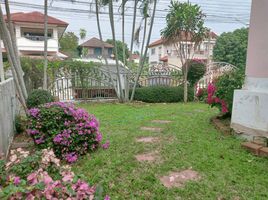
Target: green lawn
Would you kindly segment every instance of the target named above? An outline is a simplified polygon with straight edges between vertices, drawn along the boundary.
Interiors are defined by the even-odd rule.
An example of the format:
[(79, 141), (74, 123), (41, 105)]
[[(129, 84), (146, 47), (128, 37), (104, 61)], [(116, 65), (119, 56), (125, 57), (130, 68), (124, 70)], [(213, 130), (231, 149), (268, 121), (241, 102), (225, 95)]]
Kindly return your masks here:
[[(95, 114), (99, 120), (101, 125), (101, 130), (104, 136), (104, 140), (109, 139), (112, 144), (108, 150), (100, 150), (79, 160), (73, 167), (75, 171), (82, 173), (87, 177), (90, 183), (99, 184), (104, 187), (104, 193), (110, 195), (112, 199), (157, 199), (161, 200), (192, 199), (196, 200), (221, 198), (226, 200), (233, 199), (268, 199), (268, 159), (255, 157), (240, 148), (241, 141), (232, 136), (224, 136), (216, 130), (209, 122), (211, 117), (217, 114), (216, 110), (210, 109), (207, 105), (190, 103), (186, 105), (182, 104), (144, 104), (140, 105), (136, 104), (132, 105), (108, 104), (83, 104), (79, 106), (86, 108), (91, 113)], [(159, 182), (159, 177), (166, 175), (172, 171), (178, 171), (190, 168), (200, 173), (202, 178), (200, 181), (187, 183), (184, 188), (167, 189)], [(135, 155), (156, 150), (161, 154), (161, 161), (154, 163), (141, 163), (135, 160)], [(137, 143), (135, 139), (142, 136), (157, 136), (161, 138), (161, 142), (152, 144)], [(139, 130), (141, 126), (153, 126), (164, 127), (163, 133), (153, 133)], [(172, 120), (174, 123), (163, 125), (156, 125), (149, 122), (154, 119)]]

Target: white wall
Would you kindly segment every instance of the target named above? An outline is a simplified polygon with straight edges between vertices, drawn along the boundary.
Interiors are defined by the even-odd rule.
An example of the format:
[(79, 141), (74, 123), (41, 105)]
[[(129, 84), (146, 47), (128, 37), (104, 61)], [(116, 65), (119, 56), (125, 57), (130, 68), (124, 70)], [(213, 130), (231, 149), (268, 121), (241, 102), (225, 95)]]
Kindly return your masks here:
[(14, 134), (14, 123), (15, 117), (17, 110), (17, 103), (15, 93), (15, 88), (13, 78), (8, 79), (3, 82), (0, 82), (0, 157), (6, 154), (8, 150)]

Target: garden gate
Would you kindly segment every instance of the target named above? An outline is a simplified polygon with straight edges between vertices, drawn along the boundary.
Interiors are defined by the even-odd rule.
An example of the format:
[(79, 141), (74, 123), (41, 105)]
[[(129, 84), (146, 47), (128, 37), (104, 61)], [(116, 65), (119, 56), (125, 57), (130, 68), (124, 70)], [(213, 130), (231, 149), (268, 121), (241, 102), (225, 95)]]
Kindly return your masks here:
[(63, 74), (54, 81), (50, 88), (52, 95), (56, 97), (60, 101), (83, 100), (90, 100), (109, 99), (113, 99), (117, 98), (116, 92), (113, 84), (118, 84), (114, 74), (112, 73), (111, 77), (106, 71), (96, 68), (94, 68), (89, 70), (81, 72), (78, 71), (70, 74), (68, 73)]
[(176, 66), (169, 64), (161, 63), (157, 63), (159, 64), (152, 65), (149, 69), (147, 76), (142, 76), (140, 79), (139, 84), (142, 88), (143, 85), (144, 87), (151, 86), (174, 86), (174, 87), (182, 84), (182, 78), (181, 80), (182, 71)]

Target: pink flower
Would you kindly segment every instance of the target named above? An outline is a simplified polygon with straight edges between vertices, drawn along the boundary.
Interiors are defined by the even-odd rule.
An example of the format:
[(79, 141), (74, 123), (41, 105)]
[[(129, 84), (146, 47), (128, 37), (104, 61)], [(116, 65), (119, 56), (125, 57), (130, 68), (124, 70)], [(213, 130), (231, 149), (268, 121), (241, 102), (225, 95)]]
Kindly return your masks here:
[(17, 186), (19, 185), (21, 181), (20, 179), (21, 178), (16, 176), (14, 179), (14, 185)]
[(216, 88), (213, 83), (209, 83), (208, 86), (207, 90), (208, 94), (211, 94), (209, 95), (213, 96), (216, 90)]
[(108, 149), (110, 145), (110, 142), (107, 140), (105, 144), (102, 145), (103, 150), (104, 149)]
[(33, 185), (37, 183), (38, 182), (37, 178), (37, 174), (38, 173), (35, 172), (31, 173), (29, 176), (28, 174), (27, 181), (32, 185)]
[(107, 194), (104, 199), (105, 200), (110, 200), (110, 198)]
[(65, 155), (65, 158), (67, 162), (72, 163), (76, 162), (78, 158), (77, 154), (74, 152), (70, 153), (69, 153)]
[(102, 134), (101, 133), (97, 133), (96, 137), (96, 141), (99, 142), (103, 141), (102, 140)]

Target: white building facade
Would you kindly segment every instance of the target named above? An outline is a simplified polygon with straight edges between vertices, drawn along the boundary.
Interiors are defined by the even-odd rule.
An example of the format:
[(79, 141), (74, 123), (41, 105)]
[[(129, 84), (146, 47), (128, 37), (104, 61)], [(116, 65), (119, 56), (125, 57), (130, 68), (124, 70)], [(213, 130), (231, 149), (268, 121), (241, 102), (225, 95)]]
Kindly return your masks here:
[[(34, 12), (26, 13), (21, 12), (17, 13), (12, 13), (11, 16), (12, 22), (14, 25), (16, 38), (17, 42), (17, 46), (20, 54), (20, 56), (25, 56), (34, 57), (43, 56), (44, 52), (44, 15), (39, 12)], [(58, 58), (62, 59), (68, 57), (59, 52), (59, 40), (65, 31), (68, 25), (69, 24), (65, 22), (50, 16), (48, 16), (48, 57)], [(4, 47), (2, 40), (1, 42), (1, 46)], [(3, 48), (3, 52), (5, 52), (5, 48)]]

